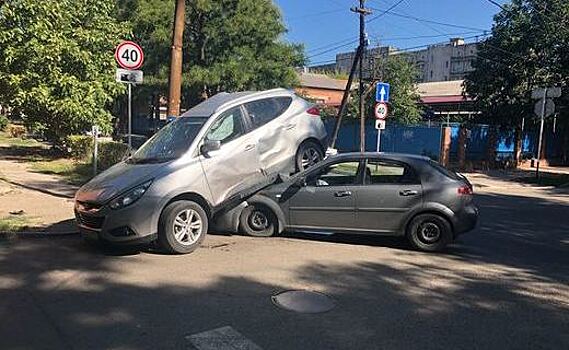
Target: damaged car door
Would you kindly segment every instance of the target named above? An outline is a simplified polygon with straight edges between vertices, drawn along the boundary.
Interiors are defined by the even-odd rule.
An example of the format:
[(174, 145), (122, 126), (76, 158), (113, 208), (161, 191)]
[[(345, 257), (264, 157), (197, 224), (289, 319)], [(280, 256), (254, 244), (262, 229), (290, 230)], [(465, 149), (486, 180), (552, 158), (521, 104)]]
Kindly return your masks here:
[(214, 207), (218, 205), (232, 196), (264, 180), (264, 176), (260, 166), (256, 143), (251, 134), (247, 130), (242, 107), (236, 106), (222, 113), (212, 125), (205, 135), (200, 148), (200, 160), (212, 195)]
[(259, 158), (259, 161), (264, 170), (268, 173), (281, 170), (284, 164), (291, 162), (291, 158), (294, 153), (293, 149), (296, 145), (294, 137), (291, 133), (294, 134), (295, 120), (282, 116), (292, 103), (292, 98), (289, 96), (276, 97), (266, 98), (249, 102), (244, 104), (252, 128), (254, 129), (252, 133), (257, 142)]

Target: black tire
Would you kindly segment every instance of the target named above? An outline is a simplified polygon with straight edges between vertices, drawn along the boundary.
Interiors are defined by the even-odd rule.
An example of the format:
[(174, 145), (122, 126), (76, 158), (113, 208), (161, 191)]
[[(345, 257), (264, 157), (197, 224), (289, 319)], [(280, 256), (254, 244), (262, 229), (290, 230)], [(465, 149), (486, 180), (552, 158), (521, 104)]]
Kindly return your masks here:
[(414, 248), (422, 251), (431, 252), (435, 252), (440, 251), (445, 248), (447, 244), (451, 242), (453, 237), (451, 224), (446, 219), (438, 215), (429, 213), (417, 215), (409, 224), (407, 230), (407, 238)]
[(275, 214), (265, 206), (252, 204), (244, 208), (240, 216), (240, 222), (239, 224), (240, 230), (250, 236), (257, 237), (270, 237), (276, 235), (278, 226), (278, 221)]
[(305, 141), (300, 145), (295, 157), (295, 166), (297, 172), (301, 171), (321, 161), (324, 157), (324, 153), (321, 146), (317, 143), (313, 141)]
[[(161, 249), (172, 254), (187, 254), (192, 252), (200, 246), (206, 235), (208, 230), (208, 218), (203, 208), (198, 204), (192, 201), (181, 200), (172, 203), (167, 206), (162, 213), (159, 223), (158, 236), (158, 243)], [(184, 227), (180, 226), (183, 221), (184, 216), (195, 228)], [(174, 222), (179, 217), (181, 221), (177, 221), (176, 226)], [(196, 227), (199, 219), (200, 224), (199, 229)]]

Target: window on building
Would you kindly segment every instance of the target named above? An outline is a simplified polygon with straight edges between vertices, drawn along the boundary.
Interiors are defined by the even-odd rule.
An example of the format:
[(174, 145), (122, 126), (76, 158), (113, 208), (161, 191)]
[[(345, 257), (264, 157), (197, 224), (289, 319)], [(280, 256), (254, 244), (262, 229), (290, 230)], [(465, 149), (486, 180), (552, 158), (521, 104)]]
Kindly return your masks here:
[(433, 72), (431, 69), (430, 74), (430, 78), (433, 78)]
[(449, 66), (449, 61), (446, 61), (445, 63), (445, 67), (448, 68)]

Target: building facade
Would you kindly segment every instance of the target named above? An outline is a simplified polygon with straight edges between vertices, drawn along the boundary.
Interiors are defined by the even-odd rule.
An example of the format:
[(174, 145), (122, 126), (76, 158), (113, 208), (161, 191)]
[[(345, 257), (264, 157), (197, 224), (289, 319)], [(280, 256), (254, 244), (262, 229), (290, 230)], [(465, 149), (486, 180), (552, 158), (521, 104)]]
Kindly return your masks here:
[[(473, 63), (477, 56), (477, 43), (465, 43), (464, 38), (452, 38), (449, 43), (429, 46), (425, 49), (421, 50), (405, 52), (398, 51), (397, 48), (389, 46), (371, 48), (367, 50), (364, 56), (364, 67), (363, 65), (364, 78), (368, 78), (372, 77), (376, 67), (381, 64), (381, 60), (391, 55), (398, 54), (404, 55), (412, 62), (416, 65), (420, 72), (418, 79), (419, 83), (446, 81), (451, 81), (464, 79), (467, 74), (474, 70)], [(348, 74), (355, 58), (355, 51), (336, 54), (335, 72)], [(331, 71), (333, 66), (329, 64), (324, 66), (318, 66), (310, 67), (311, 70)], [(358, 69), (355, 74), (358, 76)]]

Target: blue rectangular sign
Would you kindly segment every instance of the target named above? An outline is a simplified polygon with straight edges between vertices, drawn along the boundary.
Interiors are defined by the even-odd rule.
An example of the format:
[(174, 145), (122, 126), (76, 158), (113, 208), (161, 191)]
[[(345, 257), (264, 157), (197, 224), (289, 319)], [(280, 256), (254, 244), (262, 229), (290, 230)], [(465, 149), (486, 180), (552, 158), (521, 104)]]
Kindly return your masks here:
[(376, 86), (376, 102), (389, 102), (390, 92), (390, 83), (378, 82)]

